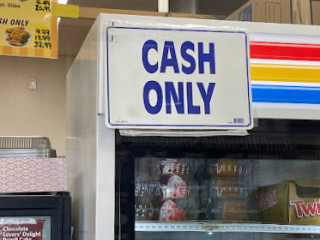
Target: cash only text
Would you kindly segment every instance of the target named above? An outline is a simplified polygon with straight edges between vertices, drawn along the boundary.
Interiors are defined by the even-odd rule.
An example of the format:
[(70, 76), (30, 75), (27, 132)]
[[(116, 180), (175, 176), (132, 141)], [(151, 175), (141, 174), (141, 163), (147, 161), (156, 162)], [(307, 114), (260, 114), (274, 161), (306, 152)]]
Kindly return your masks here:
[[(181, 44), (175, 44), (174, 41), (164, 41), (163, 48), (160, 49), (160, 43), (152, 39), (144, 42), (142, 49), (142, 61), (144, 69), (150, 74), (158, 73), (159, 74), (165, 74), (169, 71), (175, 74), (183, 74), (191, 77), (193, 73), (202, 74), (216, 74), (215, 53), (215, 44), (211, 42), (210, 43), (185, 41)], [(212, 99), (216, 83), (212, 82), (204, 82), (194, 79), (186, 81), (180, 81), (176, 82), (169, 79), (166, 81), (161, 82), (156, 79), (151, 79), (145, 83), (143, 90), (143, 100), (146, 111), (150, 114), (158, 114), (165, 105), (165, 114), (172, 114), (173, 110), (180, 114), (211, 114), (210, 104)], [(203, 102), (194, 103), (194, 91), (198, 91)], [(150, 94), (154, 94), (156, 100), (151, 101)], [(177, 56), (177, 53), (180, 54), (181, 58)], [(209, 66), (205, 68), (205, 64)]]

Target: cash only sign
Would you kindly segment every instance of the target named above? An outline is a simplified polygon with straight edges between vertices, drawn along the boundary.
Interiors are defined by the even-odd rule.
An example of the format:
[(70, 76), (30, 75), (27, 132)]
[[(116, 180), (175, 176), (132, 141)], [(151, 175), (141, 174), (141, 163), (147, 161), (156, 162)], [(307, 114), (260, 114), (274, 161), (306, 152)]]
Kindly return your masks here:
[(52, 15), (52, 3), (55, 1), (49, 0), (0, 0), (0, 55), (26, 56), (29, 57), (57, 58), (57, 17)]
[(106, 114), (106, 125), (111, 128), (128, 129), (142, 128), (147, 129), (219, 129), (223, 130), (234, 129), (252, 129), (252, 120), (251, 97), (247, 33), (239, 31), (224, 31), (188, 29), (170, 28), (152, 28), (117, 26), (111, 26), (106, 29)]

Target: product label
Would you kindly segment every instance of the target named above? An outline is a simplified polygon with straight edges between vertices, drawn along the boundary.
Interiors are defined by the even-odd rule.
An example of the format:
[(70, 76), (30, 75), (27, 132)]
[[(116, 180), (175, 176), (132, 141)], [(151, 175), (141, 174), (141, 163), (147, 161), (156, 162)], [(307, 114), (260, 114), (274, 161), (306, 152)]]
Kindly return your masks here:
[(38, 218), (1, 218), (0, 223), (0, 240), (51, 240), (51, 230), (50, 217), (40, 217)]
[(241, 11), (238, 16), (237, 20), (242, 21), (250, 21), (251, 23), (252, 19), (252, 5), (249, 6)]
[(0, 0), (0, 55), (27, 56), (32, 57), (57, 58), (57, 17), (52, 15), (52, 4), (54, 0)]
[(221, 231), (220, 226), (216, 224), (204, 223), (201, 228), (202, 228), (202, 231), (209, 232), (219, 232)]
[(262, 211), (263, 211), (277, 204), (277, 198), (276, 193), (277, 195), (277, 191), (275, 188), (274, 190), (266, 192), (266, 193), (261, 194), (258, 196), (259, 204), (259, 210)]
[(291, 200), (290, 203), (291, 206), (294, 206), (297, 218), (304, 218), (312, 217), (318, 215), (320, 215), (320, 200), (315, 200), (314, 202), (310, 203), (305, 203), (304, 200)]

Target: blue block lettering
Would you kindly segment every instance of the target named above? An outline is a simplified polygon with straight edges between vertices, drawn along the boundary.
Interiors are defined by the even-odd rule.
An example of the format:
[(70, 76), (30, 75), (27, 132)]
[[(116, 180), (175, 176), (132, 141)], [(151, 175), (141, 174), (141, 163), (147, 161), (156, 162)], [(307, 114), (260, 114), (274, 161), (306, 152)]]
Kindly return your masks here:
[(153, 40), (149, 40), (145, 42), (142, 49), (142, 59), (145, 70), (149, 73), (155, 73), (158, 69), (158, 61), (156, 64), (152, 65), (149, 63), (148, 58), (148, 54), (151, 48), (157, 51), (158, 53), (158, 43)]
[(210, 114), (210, 103), (213, 93), (215, 87), (215, 83), (209, 83), (207, 93), (202, 82), (198, 82), (197, 84), (203, 100), (204, 104), (205, 114)]
[[(166, 104), (166, 113), (171, 115), (172, 111), (171, 97), (176, 108), (178, 114), (184, 114), (184, 99), (183, 86), (183, 82), (178, 82), (178, 95), (177, 93), (174, 86), (173, 82), (165, 82), (165, 86)], [(179, 98), (178, 96), (179, 94)]]
[(193, 104), (193, 95), (192, 82), (187, 82), (187, 94), (188, 110), (188, 114), (200, 114), (200, 106), (194, 105)]
[(216, 73), (215, 68), (215, 54), (214, 43), (209, 43), (209, 53), (204, 53), (203, 44), (204, 43), (200, 42), (198, 43), (198, 47), (199, 69), (199, 73), (202, 74), (204, 73), (204, 63), (207, 62), (210, 64), (210, 74), (214, 74)]
[(194, 53), (194, 44), (188, 40), (181, 45), (181, 54), (182, 58), (190, 64), (190, 66), (188, 67), (183, 64), (182, 65), (182, 69), (183, 73), (187, 74), (191, 74), (195, 71), (196, 65), (196, 64), (195, 60), (193, 56), (187, 53), (187, 50), (192, 50)]
[[(151, 114), (155, 114), (159, 113), (162, 107), (163, 100), (163, 96), (161, 87), (159, 83), (155, 81), (148, 81), (145, 85), (143, 90), (143, 94), (144, 104), (147, 111)], [(151, 90), (153, 90), (156, 92), (157, 96), (157, 102), (155, 106), (153, 106), (150, 104), (150, 100), (149, 95)]]
[[(162, 73), (166, 72), (166, 68), (169, 67), (173, 67), (174, 71), (174, 73), (179, 73), (179, 71), (177, 59), (176, 55), (173, 41), (165, 41), (162, 58), (160, 72)], [(170, 59), (169, 56), (169, 52), (170, 54)]]

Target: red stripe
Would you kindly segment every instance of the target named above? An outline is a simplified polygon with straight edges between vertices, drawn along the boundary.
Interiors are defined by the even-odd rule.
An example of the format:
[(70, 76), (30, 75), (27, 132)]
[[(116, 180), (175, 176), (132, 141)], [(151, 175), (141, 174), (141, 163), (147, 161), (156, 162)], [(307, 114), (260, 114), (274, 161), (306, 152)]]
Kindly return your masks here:
[(251, 59), (266, 59), (287, 60), (295, 60), (320, 61), (320, 44), (302, 44), (292, 43), (270, 42), (261, 42), (255, 41), (257, 42), (251, 42), (250, 45)]

